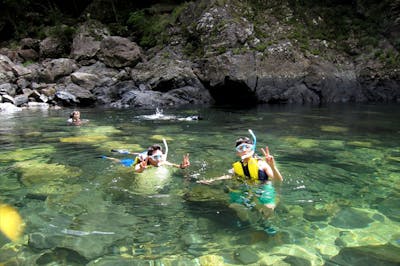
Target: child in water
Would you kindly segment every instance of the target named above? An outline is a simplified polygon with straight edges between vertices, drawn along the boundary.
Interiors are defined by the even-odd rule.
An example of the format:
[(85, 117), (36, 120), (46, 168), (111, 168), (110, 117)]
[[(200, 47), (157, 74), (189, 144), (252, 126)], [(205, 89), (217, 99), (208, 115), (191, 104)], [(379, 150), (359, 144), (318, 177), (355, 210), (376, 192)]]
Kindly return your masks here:
[(248, 209), (254, 207), (266, 218), (272, 215), (275, 205), (275, 190), (270, 181), (275, 181), (282, 182), (283, 178), (276, 165), (274, 158), (270, 153), (268, 147), (261, 149), (265, 157), (265, 160), (255, 155), (255, 137), (251, 130), (248, 131), (253, 135), (254, 141), (246, 137), (242, 137), (236, 140), (236, 155), (241, 159), (234, 163), (229, 175), (226, 175), (213, 179), (197, 181), (198, 183), (205, 184), (210, 184), (215, 181), (219, 180), (230, 179), (236, 177), (244, 183), (238, 190), (230, 190), (230, 207), (236, 211), (240, 219), (246, 221), (250, 219)]
[(183, 155), (183, 159), (181, 164), (175, 164), (170, 162), (166, 160), (166, 154), (163, 153), (161, 145), (155, 144), (148, 148), (146, 157), (139, 157), (139, 161), (136, 163), (135, 168), (135, 172), (140, 173), (144, 171), (148, 166), (153, 166), (158, 167), (163, 165), (170, 166), (182, 169), (186, 169), (189, 165), (190, 167), (189, 154)]
[(70, 113), (70, 117), (67, 121), (68, 123), (72, 125), (79, 126), (83, 124), (84, 123), (86, 123), (90, 120), (85, 119), (81, 119), (80, 116), (80, 111), (74, 110), (76, 111), (74, 111)]
[(183, 159), (181, 164), (177, 164), (167, 161), (167, 155), (168, 147), (165, 140), (163, 140), (166, 147), (165, 153), (163, 153), (161, 145), (155, 144), (151, 146), (145, 152), (141, 153), (130, 153), (137, 155), (135, 159), (125, 158), (127, 159), (119, 159), (111, 157), (106, 156), (102, 156), (103, 159), (108, 159), (121, 164), (127, 167), (134, 166), (137, 173), (141, 173), (150, 166), (157, 167), (165, 165), (166, 166), (170, 166), (182, 169), (184, 169), (190, 166), (189, 154), (184, 155)]

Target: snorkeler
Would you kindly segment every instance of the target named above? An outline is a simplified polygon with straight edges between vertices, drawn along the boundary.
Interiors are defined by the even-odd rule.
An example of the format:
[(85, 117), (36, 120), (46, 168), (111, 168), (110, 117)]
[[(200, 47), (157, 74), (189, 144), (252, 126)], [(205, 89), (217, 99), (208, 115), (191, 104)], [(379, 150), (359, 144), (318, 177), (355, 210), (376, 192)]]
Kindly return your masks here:
[(143, 172), (147, 168), (152, 166), (157, 167), (165, 165), (166, 166), (171, 166), (177, 168), (184, 169), (190, 166), (189, 154), (184, 155), (183, 159), (181, 164), (177, 164), (167, 161), (168, 150), (168, 146), (166, 141), (164, 138), (163, 141), (165, 148), (165, 153), (163, 153), (162, 147), (157, 144), (152, 145), (145, 151), (141, 153), (135, 153), (129, 152), (125, 150), (120, 151), (118, 150), (113, 150), (125, 154), (132, 154), (136, 155), (135, 159), (128, 158), (120, 159), (115, 158), (106, 156), (100, 156), (101, 158), (111, 160), (115, 162), (119, 163), (126, 167), (135, 166), (135, 172), (139, 173)]
[(156, 144), (153, 145), (148, 148), (146, 157), (137, 157), (141, 161), (138, 161), (135, 165), (135, 172), (139, 173), (143, 172), (146, 168), (150, 166), (157, 167), (165, 165), (166, 166), (171, 166), (177, 168), (184, 169), (190, 166), (189, 155), (189, 154), (183, 155), (183, 159), (181, 164), (177, 164), (167, 161), (167, 157), (168, 149), (165, 141), (164, 139), (164, 143), (166, 147), (166, 151), (164, 154), (160, 145)]
[(277, 181), (282, 182), (283, 178), (276, 165), (274, 158), (270, 153), (268, 147), (261, 149), (265, 157), (265, 160), (255, 155), (256, 138), (252, 131), (248, 130), (253, 137), (253, 140), (246, 137), (242, 137), (236, 140), (236, 155), (241, 159), (234, 163), (229, 175), (225, 175), (217, 178), (206, 180), (197, 181), (198, 183), (205, 184), (209, 184), (218, 180), (231, 179), (235, 176), (245, 184), (237, 190), (230, 190), (230, 207), (236, 211), (240, 219), (247, 220), (248, 212), (245, 210), (253, 207), (257, 209), (262, 213), (264, 217), (268, 217), (272, 214), (275, 207), (275, 190), (270, 181)]

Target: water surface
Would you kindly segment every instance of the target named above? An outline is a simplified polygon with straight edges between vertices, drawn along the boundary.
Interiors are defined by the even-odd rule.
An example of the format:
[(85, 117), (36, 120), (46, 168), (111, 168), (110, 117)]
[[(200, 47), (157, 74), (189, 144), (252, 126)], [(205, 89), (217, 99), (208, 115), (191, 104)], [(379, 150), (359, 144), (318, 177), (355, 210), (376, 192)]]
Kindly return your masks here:
[[(40, 111), (26, 110), (12, 114), (1, 114), (2, 120), (0, 131), (0, 200), (17, 208), (26, 222), (26, 229), (20, 243), (10, 243), (4, 236), (0, 236), (0, 264), (11, 265), (143, 265), (171, 265), (253, 265), (281, 263), (292, 265), (398, 265), (400, 261), (400, 150), (399, 142), (400, 120), (398, 105), (333, 105), (328, 107), (292, 106), (266, 106), (238, 110), (227, 108), (172, 109), (164, 110), (165, 117), (156, 114), (154, 110), (141, 110), (83, 109), (80, 116), (91, 121), (81, 126), (68, 126), (66, 122), (70, 109)], [(276, 184), (279, 202), (274, 215), (268, 222), (278, 233), (269, 236), (258, 223), (242, 223), (228, 205), (227, 182), (218, 182), (211, 186), (199, 185), (196, 181), (226, 174), (235, 158), (234, 141), (238, 136), (248, 136), (249, 127), (257, 134), (257, 149), (268, 145), (285, 180), (281, 185)], [(191, 165), (190, 169), (152, 169), (140, 175), (134, 174), (133, 170), (97, 157), (104, 155), (122, 158), (127, 156), (111, 152), (112, 148), (141, 152), (154, 143), (162, 143), (162, 138), (166, 138), (169, 145), (169, 160), (178, 164), (186, 152), (190, 153)], [(188, 121), (180, 118), (198, 115), (204, 120)]]

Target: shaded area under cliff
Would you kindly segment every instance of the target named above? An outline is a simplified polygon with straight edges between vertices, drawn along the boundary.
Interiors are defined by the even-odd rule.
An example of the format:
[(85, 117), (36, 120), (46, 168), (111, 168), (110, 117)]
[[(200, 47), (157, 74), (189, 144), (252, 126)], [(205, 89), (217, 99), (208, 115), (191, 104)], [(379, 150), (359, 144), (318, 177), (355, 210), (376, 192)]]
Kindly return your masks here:
[(253, 90), (244, 82), (240, 80), (233, 80), (228, 77), (225, 77), (224, 81), (220, 83), (213, 86), (209, 84), (204, 84), (209, 91), (214, 100), (217, 105), (229, 105), (244, 106), (255, 105), (259, 102)]

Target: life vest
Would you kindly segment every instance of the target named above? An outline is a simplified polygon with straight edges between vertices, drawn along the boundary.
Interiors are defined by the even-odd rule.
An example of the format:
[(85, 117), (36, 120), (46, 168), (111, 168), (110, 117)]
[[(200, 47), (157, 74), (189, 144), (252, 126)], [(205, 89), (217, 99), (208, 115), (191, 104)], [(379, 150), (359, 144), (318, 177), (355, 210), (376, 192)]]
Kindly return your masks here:
[(259, 169), (258, 163), (258, 159), (253, 157), (252, 158), (251, 157), (245, 166), (242, 161), (234, 162), (233, 167), (235, 174), (241, 177), (241, 178), (248, 179), (254, 182), (264, 181), (268, 180), (268, 177), (266, 173), (261, 169)]

